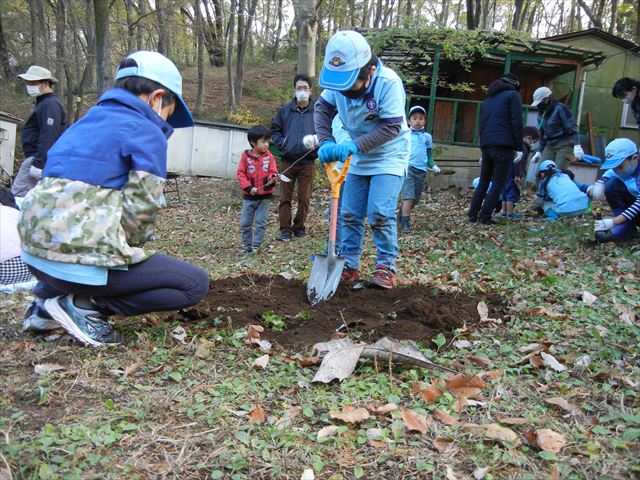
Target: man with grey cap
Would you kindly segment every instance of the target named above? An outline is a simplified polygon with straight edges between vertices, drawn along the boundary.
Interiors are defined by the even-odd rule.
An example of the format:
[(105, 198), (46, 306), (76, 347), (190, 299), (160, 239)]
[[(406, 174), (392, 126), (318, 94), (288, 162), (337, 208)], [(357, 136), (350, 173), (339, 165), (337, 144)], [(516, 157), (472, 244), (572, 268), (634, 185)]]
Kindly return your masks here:
[(33, 65), (24, 73), (17, 76), (25, 80), (27, 95), (36, 98), (36, 104), (21, 132), (21, 137), (25, 158), (16, 176), (11, 192), (17, 197), (24, 197), (35, 185), (41, 177), (46, 160), (47, 152), (66, 128), (67, 122), (66, 115), (62, 104), (51, 88), (58, 81), (47, 69), (37, 65)]

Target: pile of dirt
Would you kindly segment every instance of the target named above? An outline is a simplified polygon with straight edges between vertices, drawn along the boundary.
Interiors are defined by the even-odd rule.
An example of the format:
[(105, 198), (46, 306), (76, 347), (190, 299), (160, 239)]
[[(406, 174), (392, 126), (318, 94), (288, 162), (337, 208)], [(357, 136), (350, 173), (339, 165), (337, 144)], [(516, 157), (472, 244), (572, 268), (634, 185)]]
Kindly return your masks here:
[(448, 332), (479, 320), (477, 309), (478, 300), (461, 293), (444, 293), (424, 285), (401, 286), (389, 291), (369, 288), (354, 289), (348, 285), (340, 285), (334, 297), (313, 307), (309, 305), (306, 295), (306, 285), (299, 280), (288, 280), (280, 276), (243, 276), (212, 281), (207, 298), (195, 308), (183, 313), (188, 320), (214, 319), (231, 320), (233, 329), (250, 324), (261, 324), (265, 313), (274, 314), (285, 321), (287, 327), (282, 331), (276, 331), (266, 328), (263, 337), (285, 349), (307, 347), (321, 341), (327, 341), (336, 328), (349, 333), (359, 332), (362, 341), (370, 342), (384, 336), (428, 342), (440, 332)]

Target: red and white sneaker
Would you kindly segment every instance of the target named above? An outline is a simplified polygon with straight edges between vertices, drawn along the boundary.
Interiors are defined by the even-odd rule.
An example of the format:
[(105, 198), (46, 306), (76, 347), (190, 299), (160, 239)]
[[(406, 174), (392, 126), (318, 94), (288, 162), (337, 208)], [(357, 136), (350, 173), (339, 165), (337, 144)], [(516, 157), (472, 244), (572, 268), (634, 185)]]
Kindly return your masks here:
[(387, 289), (392, 289), (396, 282), (396, 275), (393, 271), (386, 267), (382, 265), (377, 265), (375, 271), (373, 275), (368, 282), (370, 286)]
[(343, 269), (342, 274), (341, 272), (340, 282), (357, 282), (360, 278), (360, 273), (358, 269), (353, 269), (346, 266)]

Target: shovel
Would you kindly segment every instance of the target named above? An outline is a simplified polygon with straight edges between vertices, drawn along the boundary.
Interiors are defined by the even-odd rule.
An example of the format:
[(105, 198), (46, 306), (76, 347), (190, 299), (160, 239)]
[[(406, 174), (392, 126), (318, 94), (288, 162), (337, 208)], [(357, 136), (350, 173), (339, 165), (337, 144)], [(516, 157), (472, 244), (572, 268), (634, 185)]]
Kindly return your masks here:
[(340, 188), (346, 176), (350, 164), (351, 156), (349, 155), (344, 163), (342, 170), (338, 170), (337, 166), (333, 163), (326, 164), (325, 167), (331, 186), (330, 226), (327, 250), (327, 255), (316, 255), (314, 261), (307, 284), (307, 296), (310, 303), (313, 306), (332, 297), (338, 287), (344, 264), (344, 258), (335, 254), (335, 246), (339, 199), (340, 195)]

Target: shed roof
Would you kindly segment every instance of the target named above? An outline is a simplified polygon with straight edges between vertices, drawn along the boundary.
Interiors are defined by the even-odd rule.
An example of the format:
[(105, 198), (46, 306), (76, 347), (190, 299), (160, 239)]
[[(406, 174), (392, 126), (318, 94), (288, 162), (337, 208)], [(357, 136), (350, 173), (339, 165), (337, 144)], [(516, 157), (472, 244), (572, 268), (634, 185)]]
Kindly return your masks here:
[[(480, 63), (487, 64), (504, 65), (506, 53), (513, 55), (512, 65), (516, 64), (529, 70), (555, 76), (575, 69), (575, 64), (579, 63), (585, 66), (594, 64), (599, 65), (606, 59), (606, 55), (600, 51), (544, 39), (521, 39), (505, 33), (485, 30), (486, 31), (474, 31), (474, 41), (486, 47), (486, 54), (476, 60)], [(420, 35), (411, 30), (399, 30), (391, 34), (390, 41), (385, 44), (379, 54), (381, 58), (407, 67), (412, 70), (410, 62), (425, 66), (427, 62), (414, 58), (406, 46), (419, 46), (422, 51), (433, 51), (439, 46), (437, 42)], [(362, 31), (365, 36), (369, 33), (376, 33), (372, 28)], [(392, 40), (397, 39), (397, 44)]]
[(10, 114), (6, 112), (0, 111), (0, 118), (1, 118), (6, 121), (9, 121), (13, 123), (17, 123), (21, 121), (21, 119)]
[(544, 40), (555, 42), (563, 42), (572, 40), (578, 38), (590, 36), (598, 38), (606, 42), (613, 44), (622, 48), (633, 52), (640, 53), (640, 45), (626, 39), (611, 34), (599, 28), (589, 28), (589, 29), (563, 34), (547, 37)]

